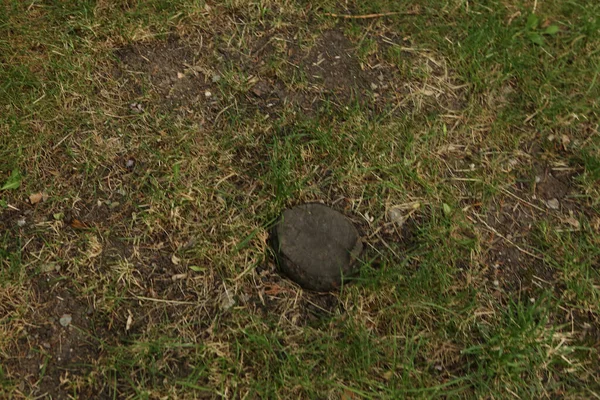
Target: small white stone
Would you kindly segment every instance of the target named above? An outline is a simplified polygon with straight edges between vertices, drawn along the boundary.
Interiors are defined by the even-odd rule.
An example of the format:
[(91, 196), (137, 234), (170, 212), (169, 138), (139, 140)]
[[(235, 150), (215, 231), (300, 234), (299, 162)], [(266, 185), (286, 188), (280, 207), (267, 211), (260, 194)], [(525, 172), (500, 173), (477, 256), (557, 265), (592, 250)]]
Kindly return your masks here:
[(499, 285), (499, 281), (497, 279), (493, 281), (493, 285), (496, 287), (500, 286)]
[(547, 201), (547, 206), (551, 209), (557, 210), (560, 208), (560, 204), (558, 200), (559, 199), (554, 198)]
[(205, 90), (205, 94), (204, 92), (206, 98), (210, 98), (212, 95), (212, 93), (211, 92), (207, 90), (206, 92)]
[(401, 210), (400, 210), (396, 208), (391, 208), (388, 212), (388, 216), (389, 220), (399, 226), (402, 226), (406, 220), (405, 216), (402, 214)]
[(236, 303), (234, 298), (227, 293), (226, 293), (222, 296), (220, 304), (222, 310), (226, 311), (232, 308)]
[(59, 319), (59, 323), (64, 327), (66, 327), (70, 325), (72, 321), (72, 316), (69, 314), (65, 314)]

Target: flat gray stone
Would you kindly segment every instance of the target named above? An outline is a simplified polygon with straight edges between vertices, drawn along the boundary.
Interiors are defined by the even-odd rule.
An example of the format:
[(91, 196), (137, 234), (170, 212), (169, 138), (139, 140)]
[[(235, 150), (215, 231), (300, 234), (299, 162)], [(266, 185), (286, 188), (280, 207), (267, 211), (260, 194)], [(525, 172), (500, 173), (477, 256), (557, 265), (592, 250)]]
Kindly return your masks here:
[(343, 277), (349, 277), (357, 271), (358, 265), (357, 260), (363, 249), (363, 244), (355, 227), (347, 218), (340, 213), (324, 205), (315, 203), (301, 205), (285, 211), (274, 229), (274, 237), (275, 249), (282, 272), (305, 289), (320, 291), (331, 291), (340, 287)]

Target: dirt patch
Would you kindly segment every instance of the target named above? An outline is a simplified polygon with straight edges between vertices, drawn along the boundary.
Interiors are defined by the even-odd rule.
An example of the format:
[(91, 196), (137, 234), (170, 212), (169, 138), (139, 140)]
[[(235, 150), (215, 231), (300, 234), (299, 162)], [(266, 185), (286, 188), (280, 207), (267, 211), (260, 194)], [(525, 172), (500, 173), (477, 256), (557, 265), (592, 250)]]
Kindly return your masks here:
[(324, 33), (319, 40), (317, 45), (313, 47), (306, 58), (301, 61), (308, 81), (316, 93), (330, 95), (342, 103), (346, 103), (354, 99), (362, 99), (369, 89), (369, 78), (363, 70), (355, 54), (354, 45), (340, 32), (333, 29)]
[[(243, 98), (238, 95), (239, 105), (249, 111), (257, 110), (271, 116), (287, 111), (300, 109), (305, 114), (311, 115), (324, 108), (344, 108), (357, 103), (366, 110), (380, 111), (394, 103), (398, 95), (403, 96), (408, 93), (394, 66), (374, 60), (368, 63), (362, 63), (358, 55), (357, 46), (339, 30), (333, 29), (325, 32), (316, 39), (314, 46), (305, 50), (297, 40), (295, 32), (271, 32), (257, 40), (249, 57), (237, 58), (241, 70), (250, 77), (248, 90)], [(276, 69), (269, 65), (277, 65)]]
[(488, 250), (487, 257), (487, 264), (489, 267), (487, 273), (489, 287), (500, 290), (504, 290), (511, 293), (522, 293), (528, 296), (535, 296), (536, 293), (546, 290), (552, 290), (554, 283), (554, 270), (542, 261), (527, 254), (513, 245), (505, 242), (500, 239)]
[(200, 61), (204, 57), (200, 48), (196, 48), (185, 45), (175, 40), (160, 43), (129, 45), (117, 51), (116, 56), (120, 61), (120, 70), (116, 75), (121, 78), (124, 86), (129, 95), (130, 107), (132, 112), (139, 113), (144, 111), (144, 101), (149, 97), (156, 102), (159, 109), (163, 111), (172, 111), (176, 110), (189, 113), (202, 109), (218, 108), (220, 98), (218, 88), (213, 81), (215, 77), (209, 76)]
[(381, 45), (379, 49), (364, 57), (359, 57), (358, 45), (336, 28), (323, 32), (309, 49), (302, 48), (296, 32), (281, 29), (261, 33), (256, 40), (249, 40), (247, 53), (231, 47), (229, 43), (217, 37), (209, 46), (200, 47), (177, 40), (148, 44), (131, 44), (117, 51), (115, 56), (120, 62), (114, 75), (121, 84), (129, 113), (142, 113), (155, 107), (160, 111), (176, 111), (181, 115), (196, 119), (199, 114), (206, 116), (234, 113), (236, 119), (241, 116), (253, 117), (256, 112), (272, 117), (301, 110), (305, 114), (312, 115), (323, 109), (344, 109), (355, 104), (372, 112), (405, 111), (411, 108), (418, 110), (434, 108), (456, 111), (464, 106), (463, 86), (452, 80), (445, 62), (430, 55), (412, 60), (412, 69), (423, 70), (421, 75), (430, 77), (423, 81), (408, 82), (397, 66), (387, 61), (384, 54), (389, 44)]
[(537, 164), (531, 167), (530, 175), (520, 177), (516, 183), (505, 191), (505, 195), (497, 195), (493, 204), (489, 204), (485, 218), (478, 221), (483, 234), (484, 246), (484, 262), (490, 287), (513, 293), (521, 292), (534, 297), (537, 292), (547, 290), (562, 290), (555, 286), (555, 275), (557, 271), (543, 260), (545, 255), (532, 243), (537, 227), (542, 220), (555, 220), (566, 230), (580, 230), (577, 214), (586, 212), (570, 197), (576, 189), (571, 185), (573, 172), (567, 168), (554, 169), (548, 165)]
[(562, 173), (553, 171), (549, 166), (535, 166), (536, 173), (534, 190), (536, 195), (542, 200), (547, 201), (555, 199), (557, 200), (561, 200), (567, 196), (570, 190), (570, 173)]
[(14, 210), (9, 209), (5, 209), (0, 212), (0, 232), (11, 232), (17, 229), (22, 222), (19, 222), (19, 220), (26, 221), (25, 216), (21, 212)]
[(538, 219), (541, 211), (537, 210), (526, 204), (519, 202), (512, 198), (500, 198), (496, 204), (490, 205), (487, 215), (487, 224), (495, 230), (505, 236), (512, 238), (526, 237), (530, 231), (534, 222)]
[(295, 99), (303, 109), (308, 110), (325, 106), (328, 101), (342, 108), (356, 103), (368, 110), (379, 112), (398, 102), (398, 96), (405, 96), (409, 93), (396, 67), (381, 60), (382, 55), (377, 53), (371, 56), (369, 60), (361, 61), (358, 55), (357, 45), (349, 40), (342, 32), (336, 29), (332, 29), (324, 32), (317, 40), (316, 45), (312, 47), (308, 53), (297, 51), (292, 52), (290, 57), (291, 63), (298, 66), (308, 84), (304, 95)]
[[(49, 278), (36, 280), (32, 288), (37, 306), (31, 317), (30, 324), (17, 340), (12, 353), (5, 364), (9, 376), (19, 377), (21, 390), (34, 396), (43, 395), (55, 399), (67, 399), (75, 389), (81, 397), (97, 398), (102, 389), (91, 385), (79, 385), (78, 382), (94, 369), (101, 352), (96, 336), (96, 318), (93, 305), (82, 301), (80, 296), (74, 294), (64, 286), (64, 281), (56, 281)], [(85, 387), (85, 392), (79, 392), (79, 386)]]

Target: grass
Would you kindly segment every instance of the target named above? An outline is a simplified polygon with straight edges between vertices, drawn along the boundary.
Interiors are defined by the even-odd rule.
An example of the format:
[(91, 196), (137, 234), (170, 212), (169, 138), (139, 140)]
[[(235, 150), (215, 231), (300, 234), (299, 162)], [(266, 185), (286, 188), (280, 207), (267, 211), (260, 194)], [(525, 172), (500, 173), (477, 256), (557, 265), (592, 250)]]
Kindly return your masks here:
[[(0, 247), (0, 397), (13, 398), (366, 398), (599, 398), (600, 236), (600, 140), (598, 133), (600, 86), (600, 6), (590, 1), (417, 1), (408, 6), (400, 1), (357, 2), (270, 0), (104, 2), (103, 1), (3, 2), (0, 9), (0, 188)], [(286, 207), (309, 201), (325, 202), (349, 216), (359, 228), (366, 247), (360, 272), (340, 293), (321, 294), (304, 291), (278, 274), (269, 249), (269, 228)], [(328, 67), (327, 53), (337, 54), (345, 41), (326, 43), (319, 39), (332, 30), (349, 42), (345, 68)], [(366, 19), (335, 19), (325, 13), (361, 15), (391, 11), (417, 13)], [(310, 73), (318, 62), (326, 69), (322, 80)], [(67, 328), (58, 323), (64, 313), (74, 318)], [(44, 192), (45, 200), (32, 203), (29, 196)], [(141, 113), (129, 108), (134, 101), (142, 106)], [(362, 98), (350, 95), (359, 88)]]

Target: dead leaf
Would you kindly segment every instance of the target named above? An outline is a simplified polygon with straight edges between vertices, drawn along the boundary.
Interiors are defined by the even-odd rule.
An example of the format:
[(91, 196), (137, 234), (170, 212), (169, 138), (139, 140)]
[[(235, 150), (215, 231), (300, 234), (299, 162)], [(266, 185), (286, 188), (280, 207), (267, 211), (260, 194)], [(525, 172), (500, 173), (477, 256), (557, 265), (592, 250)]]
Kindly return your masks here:
[(174, 253), (171, 258), (171, 262), (175, 265), (179, 265), (181, 261), (180, 257), (179, 259)]
[(578, 220), (573, 217), (569, 217), (565, 219), (565, 223), (566, 222), (570, 225), (574, 227), (575, 229), (579, 229), (580, 228), (580, 224)]
[(542, 28), (546, 28), (551, 25), (552, 21), (549, 19), (545, 19), (541, 25), (539, 26)]
[(42, 192), (38, 192), (38, 193), (31, 194), (29, 197), (29, 200), (32, 205), (34, 205), (40, 202), (45, 201), (46, 201), (47, 197), (47, 195)]
[(76, 218), (73, 218), (69, 224), (73, 229), (86, 229), (90, 227), (85, 223)]
[(282, 292), (285, 292), (285, 289), (277, 285), (270, 285), (265, 287), (264, 293), (270, 295), (276, 295)]

